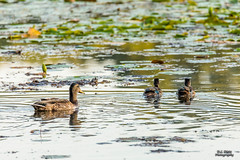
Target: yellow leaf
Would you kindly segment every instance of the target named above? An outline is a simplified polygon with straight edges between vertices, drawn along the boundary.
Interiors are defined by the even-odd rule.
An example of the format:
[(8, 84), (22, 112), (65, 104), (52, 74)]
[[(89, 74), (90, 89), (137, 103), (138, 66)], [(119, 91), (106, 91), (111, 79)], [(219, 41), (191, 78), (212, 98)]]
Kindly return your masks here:
[(28, 37), (31, 38), (38, 38), (39, 34), (40, 36), (41, 34), (42, 33), (34, 28), (30, 27), (28, 31)]
[(28, 38), (28, 34), (21, 34), (21, 38)]

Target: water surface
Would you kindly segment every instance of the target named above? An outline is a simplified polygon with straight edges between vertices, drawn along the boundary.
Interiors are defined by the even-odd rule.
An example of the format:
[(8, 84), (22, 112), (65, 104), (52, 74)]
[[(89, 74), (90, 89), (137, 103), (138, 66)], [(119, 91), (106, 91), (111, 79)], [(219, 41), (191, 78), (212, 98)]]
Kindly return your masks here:
[[(229, 34), (228, 29), (236, 27), (232, 24), (228, 26), (203, 24), (195, 24), (194, 20), (205, 19), (208, 13), (208, 6), (219, 7), (223, 10), (215, 13), (223, 19), (229, 15), (230, 11), (238, 11), (239, 4), (226, 3), (221, 1), (199, 1), (197, 6), (191, 6), (184, 2), (154, 3), (150, 1), (138, 1), (118, 3), (105, 1), (65, 3), (61, 1), (29, 1), (14, 3), (0, 4), (1, 21), (0, 42), (0, 143), (1, 148), (0, 155), (1, 159), (117, 159), (175, 159), (222, 159), (217, 153), (230, 153), (235, 157), (223, 157), (227, 159), (239, 159), (239, 126), (240, 101), (239, 46), (238, 35)], [(68, 85), (75, 81), (82, 82), (81, 88), (87, 94), (78, 96), (79, 104), (79, 111), (72, 113), (48, 113), (36, 114), (31, 104), (42, 98), (55, 97), (68, 99)], [(165, 34), (146, 28), (154, 24), (146, 24), (140, 19), (143, 15), (161, 17), (165, 20), (182, 20), (181, 24), (176, 24), (172, 30), (164, 30)], [(185, 77), (192, 77), (192, 87), (196, 90), (196, 97), (189, 106), (178, 102), (176, 94), (177, 89), (183, 85)], [(145, 88), (152, 85), (154, 78), (159, 78), (163, 96), (159, 103), (150, 103), (145, 100), (142, 95)], [(42, 32), (41, 37), (12, 39), (8, 36), (26, 33), (33, 25)], [(38, 74), (42, 72), (42, 63), (47, 64), (48, 68), (46, 78)], [(54, 32), (48, 34), (43, 31), (50, 28), (59, 28), (59, 35)], [(86, 35), (74, 35), (69, 31), (82, 30)], [(196, 41), (203, 37), (207, 30), (210, 39), (204, 41)], [(183, 38), (173, 38), (187, 31), (189, 36)], [(7, 52), (21, 50), (21, 55), (11, 54), (6, 54)], [(62, 27), (69, 27), (66, 34)], [(91, 83), (96, 78), (99, 84)], [(162, 63), (152, 63), (154, 59)], [(126, 26), (133, 26), (125, 30)], [(231, 24), (233, 20), (227, 19)], [(103, 31), (98, 28), (104, 27)], [(235, 41), (226, 40), (231, 38)]]

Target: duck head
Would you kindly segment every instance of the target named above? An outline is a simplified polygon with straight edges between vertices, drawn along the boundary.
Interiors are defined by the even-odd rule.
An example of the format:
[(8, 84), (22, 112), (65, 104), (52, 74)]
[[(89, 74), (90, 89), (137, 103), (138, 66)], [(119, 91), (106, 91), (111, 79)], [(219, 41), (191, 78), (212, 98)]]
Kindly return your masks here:
[(190, 87), (191, 85), (191, 79), (189, 78), (185, 78), (185, 86)]
[(77, 93), (83, 93), (84, 95), (84, 93), (80, 88), (79, 84), (75, 83), (72, 83), (69, 89), (69, 93), (70, 97), (69, 96), (70, 102), (74, 103), (72, 104), (77, 104)]

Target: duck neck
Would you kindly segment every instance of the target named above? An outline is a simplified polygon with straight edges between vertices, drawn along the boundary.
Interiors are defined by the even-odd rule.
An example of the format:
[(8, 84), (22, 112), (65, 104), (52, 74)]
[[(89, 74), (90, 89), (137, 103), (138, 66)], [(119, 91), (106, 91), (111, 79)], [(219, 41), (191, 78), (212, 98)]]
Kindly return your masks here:
[(191, 80), (189, 79), (185, 79), (185, 85), (186, 87), (190, 87), (191, 85)]
[(159, 79), (154, 79), (154, 87), (157, 87), (158, 89), (159, 85)]
[(69, 96), (70, 94), (70, 98), (69, 98), (71, 103), (75, 104), (76, 106), (78, 103), (77, 98), (77, 94), (72, 92), (71, 90)]

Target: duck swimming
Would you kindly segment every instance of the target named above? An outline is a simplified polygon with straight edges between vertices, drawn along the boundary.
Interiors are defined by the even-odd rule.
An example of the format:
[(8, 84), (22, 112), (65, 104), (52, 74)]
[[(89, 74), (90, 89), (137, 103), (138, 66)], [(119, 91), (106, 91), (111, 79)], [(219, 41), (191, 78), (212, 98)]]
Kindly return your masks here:
[(145, 98), (150, 99), (154, 99), (152, 98), (156, 99), (160, 99), (162, 95), (162, 91), (159, 87), (159, 80), (160, 79), (156, 78), (154, 80), (154, 86), (152, 87), (148, 87), (150, 88), (145, 89), (144, 94), (143, 94)]
[(192, 101), (195, 96), (195, 91), (194, 91), (192, 86), (191, 85), (191, 79), (189, 78), (185, 78), (185, 86), (179, 89), (177, 93), (178, 94), (178, 98), (180, 102), (187, 102)]
[(72, 83), (69, 89), (69, 100), (65, 99), (52, 98), (48, 99), (41, 99), (41, 101), (35, 102), (32, 106), (34, 107), (35, 111), (60, 111), (73, 110), (77, 108), (78, 104), (77, 97), (77, 93), (84, 93), (80, 88), (78, 84), (76, 83)]

